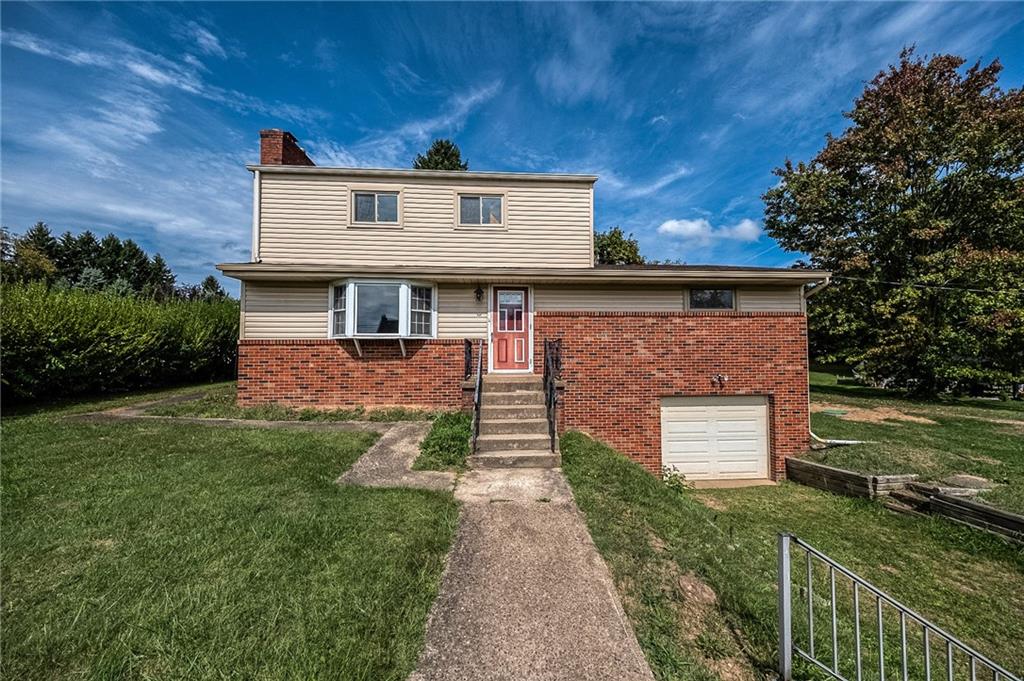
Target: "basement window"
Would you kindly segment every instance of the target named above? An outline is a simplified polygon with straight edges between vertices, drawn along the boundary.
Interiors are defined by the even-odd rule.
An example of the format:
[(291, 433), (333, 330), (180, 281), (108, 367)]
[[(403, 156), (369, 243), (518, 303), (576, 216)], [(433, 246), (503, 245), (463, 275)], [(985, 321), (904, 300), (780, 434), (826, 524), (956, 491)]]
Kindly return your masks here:
[(689, 289), (689, 308), (692, 310), (730, 310), (734, 309), (735, 300), (734, 291), (731, 289)]
[(388, 280), (350, 280), (333, 284), (331, 295), (331, 337), (342, 338), (431, 338), (436, 336), (436, 293), (433, 285), (415, 282)]

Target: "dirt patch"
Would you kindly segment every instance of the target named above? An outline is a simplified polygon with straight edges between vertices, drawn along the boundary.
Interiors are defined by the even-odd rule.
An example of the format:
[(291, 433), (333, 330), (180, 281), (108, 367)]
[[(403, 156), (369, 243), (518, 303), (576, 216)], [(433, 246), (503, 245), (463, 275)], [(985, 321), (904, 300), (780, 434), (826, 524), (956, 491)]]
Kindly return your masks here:
[(865, 408), (830, 403), (812, 402), (810, 406), (812, 412), (823, 412), (827, 411), (844, 412), (836, 415), (840, 419), (857, 422), (878, 423), (889, 421), (902, 421), (922, 424), (937, 425), (936, 421), (925, 417), (906, 413), (894, 408), (882, 406), (869, 409)]
[(116, 544), (114, 539), (107, 538), (103, 539), (94, 540), (93, 544), (95, 548), (102, 550), (109, 550), (113, 549)]
[[(706, 583), (693, 573), (681, 573), (676, 578), (678, 620), (681, 635), (687, 642), (691, 650), (710, 671), (724, 681), (753, 681), (757, 677), (751, 664), (743, 655), (739, 644), (718, 608), (717, 595)], [(672, 564), (673, 571), (678, 573), (678, 567)]]
[(716, 511), (723, 512), (728, 511), (728, 505), (720, 499), (714, 497), (703, 495), (696, 495), (697, 500), (709, 508)]
[[(665, 557), (666, 544), (652, 532), (648, 532), (648, 541), (659, 557), (654, 560), (653, 564), (661, 592), (668, 599), (676, 614), (679, 644), (715, 676), (725, 681), (756, 681), (758, 677), (751, 662), (744, 654), (744, 646), (738, 635), (728, 624), (718, 605), (717, 595), (712, 588), (695, 573), (682, 571), (677, 563)], [(638, 601), (623, 594), (624, 600), (634, 607), (639, 605)]]

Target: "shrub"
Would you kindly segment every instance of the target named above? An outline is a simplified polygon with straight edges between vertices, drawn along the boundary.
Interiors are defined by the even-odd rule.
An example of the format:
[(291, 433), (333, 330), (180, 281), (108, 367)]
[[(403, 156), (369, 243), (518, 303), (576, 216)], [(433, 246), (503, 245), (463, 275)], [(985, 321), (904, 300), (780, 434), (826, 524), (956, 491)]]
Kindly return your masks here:
[(0, 308), (0, 375), (5, 399), (24, 401), (61, 395), (110, 392), (229, 377), (234, 373), (237, 348), (239, 310), (237, 301), (177, 301), (161, 303), (102, 292), (53, 289), (39, 283), (3, 286)]

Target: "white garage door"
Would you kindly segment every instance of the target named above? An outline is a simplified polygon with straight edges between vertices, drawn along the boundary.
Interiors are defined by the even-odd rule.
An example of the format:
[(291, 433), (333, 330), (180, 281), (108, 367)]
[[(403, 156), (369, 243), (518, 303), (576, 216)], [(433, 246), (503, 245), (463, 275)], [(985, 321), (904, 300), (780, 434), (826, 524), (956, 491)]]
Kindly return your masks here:
[(661, 400), (662, 458), (663, 466), (676, 469), (689, 480), (714, 479), (759, 479), (768, 477), (768, 448), (767, 403), (763, 397), (686, 398), (670, 397)]

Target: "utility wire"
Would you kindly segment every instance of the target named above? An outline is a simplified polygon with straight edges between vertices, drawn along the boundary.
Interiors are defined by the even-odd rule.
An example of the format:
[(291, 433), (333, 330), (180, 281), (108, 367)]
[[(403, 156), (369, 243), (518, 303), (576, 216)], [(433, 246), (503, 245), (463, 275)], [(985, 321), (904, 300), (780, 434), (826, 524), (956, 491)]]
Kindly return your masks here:
[(895, 286), (956, 291), (962, 291), (980, 293), (1011, 293), (1024, 291), (1024, 289), (1019, 288), (1001, 289), (995, 289), (973, 288), (952, 286), (899, 282), (855, 277), (839, 276), (833, 276), (833, 280), (857, 281), (878, 284), (883, 284)]

